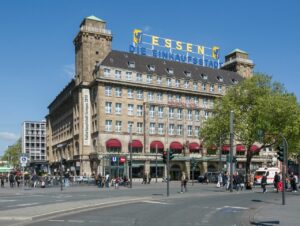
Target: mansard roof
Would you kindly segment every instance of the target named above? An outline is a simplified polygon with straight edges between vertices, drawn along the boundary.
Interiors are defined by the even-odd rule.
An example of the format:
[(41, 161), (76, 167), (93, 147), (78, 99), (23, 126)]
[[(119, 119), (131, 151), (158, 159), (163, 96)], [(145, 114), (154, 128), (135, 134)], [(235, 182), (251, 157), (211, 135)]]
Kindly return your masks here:
[[(238, 73), (221, 69), (214, 69), (197, 65), (172, 61), (146, 56), (125, 52), (120, 51), (112, 50), (107, 56), (101, 63), (102, 66), (112, 67), (132, 71), (134, 71), (145, 74), (157, 74), (157, 75), (173, 77), (180, 79), (189, 79), (197, 81), (198, 80), (202, 82), (213, 83), (218, 83), (228, 85), (232, 85), (237, 83), (245, 79), (240, 75)], [(154, 70), (150, 70), (149, 66), (154, 66)], [(134, 68), (129, 66), (133, 63)], [(172, 73), (169, 72), (171, 68)]]

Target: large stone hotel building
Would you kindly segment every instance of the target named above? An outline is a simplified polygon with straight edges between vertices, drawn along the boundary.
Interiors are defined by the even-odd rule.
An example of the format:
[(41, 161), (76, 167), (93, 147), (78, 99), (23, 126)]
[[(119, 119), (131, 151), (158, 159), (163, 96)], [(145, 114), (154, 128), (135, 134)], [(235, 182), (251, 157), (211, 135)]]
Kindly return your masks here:
[[(119, 51), (111, 49), (113, 37), (111, 31), (106, 28), (106, 23), (93, 15), (84, 19), (80, 26), (80, 30), (74, 40), (76, 57), (75, 62), (75, 77), (58, 95), (49, 106), (49, 113), (47, 117), (47, 156), (53, 172), (58, 171), (61, 159), (66, 159), (66, 169), (72, 171), (78, 175), (104, 174), (109, 173), (113, 176), (118, 176), (128, 175), (128, 167), (130, 140), (132, 140), (132, 156), (133, 177), (140, 177), (145, 173), (154, 176), (157, 168), (159, 177), (164, 177), (166, 169), (162, 161), (162, 150), (173, 149), (175, 157), (171, 162), (171, 179), (178, 179), (183, 171), (190, 175), (190, 160), (194, 159), (197, 163), (196, 174), (218, 169), (219, 160), (225, 163), (225, 156), (229, 150), (226, 145), (222, 147), (221, 159), (217, 150), (207, 150), (203, 148), (199, 136), (199, 130), (204, 122), (212, 113), (212, 109), (215, 99), (225, 94), (227, 88), (252, 75), (253, 63), (245, 52), (236, 50), (226, 56), (222, 69), (213, 69), (196, 65), (171, 61)], [(243, 169), (245, 160), (245, 150), (237, 145), (239, 167)], [(253, 162), (260, 165), (270, 160), (267, 154), (262, 153), (254, 157)]]

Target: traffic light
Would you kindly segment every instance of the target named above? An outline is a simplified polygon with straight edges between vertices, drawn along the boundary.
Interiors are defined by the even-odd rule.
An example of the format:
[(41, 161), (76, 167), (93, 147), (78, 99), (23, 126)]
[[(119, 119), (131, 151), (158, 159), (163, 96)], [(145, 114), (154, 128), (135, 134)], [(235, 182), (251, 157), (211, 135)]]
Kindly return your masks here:
[(167, 153), (168, 152), (164, 151), (162, 156), (163, 158), (163, 163), (167, 163)]
[(171, 151), (170, 149), (169, 156), (169, 160), (172, 160), (174, 158), (173, 153), (172, 149)]
[(279, 145), (278, 148), (278, 153), (277, 151), (278, 156), (277, 159), (282, 162), (284, 161), (284, 149), (283, 145)]

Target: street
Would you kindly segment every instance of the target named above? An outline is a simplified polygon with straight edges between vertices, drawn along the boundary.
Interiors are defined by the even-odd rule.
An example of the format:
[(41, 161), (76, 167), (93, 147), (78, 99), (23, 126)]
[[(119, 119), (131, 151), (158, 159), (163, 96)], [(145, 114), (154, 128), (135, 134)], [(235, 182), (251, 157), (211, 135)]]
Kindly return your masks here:
[[(122, 187), (118, 189), (110, 188), (99, 189), (94, 186), (82, 186), (65, 188), (62, 192), (57, 188), (51, 188), (30, 190), (14, 189), (5, 188), (1, 190), (0, 213), (0, 225), (6, 226), (11, 225), (246, 225), (250, 225), (251, 219), (254, 226), (257, 219), (265, 222), (265, 219), (270, 220), (270, 216), (257, 215), (257, 210), (261, 210), (261, 207), (273, 205), (273, 208), (282, 208), (281, 203), (281, 193), (275, 193), (271, 186), (267, 189), (270, 191), (263, 195), (259, 186), (252, 191), (242, 191), (230, 193), (222, 188), (217, 188), (215, 184), (203, 184), (195, 183), (194, 186), (188, 184), (188, 193), (180, 193), (180, 182), (171, 182), (170, 197), (166, 197), (166, 183), (159, 182), (145, 185), (138, 183), (134, 183), (133, 189)], [(290, 205), (290, 199), (293, 195), (293, 200), (299, 200), (299, 193), (287, 193), (287, 205)], [(276, 223), (273, 225), (278, 225), (281, 220), (276, 213), (270, 222)]]

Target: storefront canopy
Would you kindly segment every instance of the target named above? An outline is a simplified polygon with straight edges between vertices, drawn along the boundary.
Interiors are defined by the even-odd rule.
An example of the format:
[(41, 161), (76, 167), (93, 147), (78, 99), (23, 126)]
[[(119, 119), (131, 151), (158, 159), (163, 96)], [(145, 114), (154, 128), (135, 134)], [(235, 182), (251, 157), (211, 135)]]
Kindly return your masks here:
[(201, 147), (198, 143), (194, 142), (192, 143), (190, 143), (189, 146), (189, 150), (192, 151), (196, 151), (200, 150)]
[(228, 144), (222, 146), (222, 151), (229, 152), (230, 150), (230, 145)]
[(150, 145), (151, 150), (152, 149), (156, 149), (156, 147), (159, 149), (164, 149), (164, 146), (162, 142), (158, 141), (152, 141)]
[(175, 150), (182, 150), (183, 149), (183, 145), (181, 143), (177, 142), (172, 142), (170, 145), (170, 149)]
[(250, 149), (250, 151), (254, 152), (258, 152), (259, 151), (259, 147), (255, 145), (252, 145)]
[(121, 148), (121, 146), (122, 146), (120, 141), (116, 139), (111, 139), (106, 142), (106, 147), (109, 148)]
[(236, 147), (236, 151), (239, 152), (245, 152), (246, 151), (246, 147), (243, 145), (242, 144), (238, 144)]
[[(132, 140), (132, 148), (143, 148), (143, 143), (142, 145), (141, 141), (137, 140)], [(130, 144), (129, 142), (129, 146), (130, 148)]]

